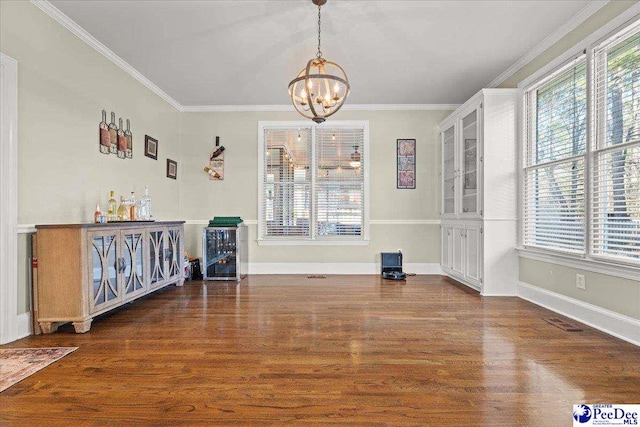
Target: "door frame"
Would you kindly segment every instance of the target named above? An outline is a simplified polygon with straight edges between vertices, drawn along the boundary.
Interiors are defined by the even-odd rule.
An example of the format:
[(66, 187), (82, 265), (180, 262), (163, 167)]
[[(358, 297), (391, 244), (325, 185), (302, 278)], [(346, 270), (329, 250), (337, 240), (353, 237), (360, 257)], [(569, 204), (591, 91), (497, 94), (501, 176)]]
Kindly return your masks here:
[(0, 198), (1, 202), (0, 207), (0, 345), (23, 337), (30, 334), (30, 329), (27, 321), (26, 329), (18, 310), (18, 252), (17, 241), (18, 200), (18, 127), (17, 92), (17, 61), (9, 56), (0, 53)]

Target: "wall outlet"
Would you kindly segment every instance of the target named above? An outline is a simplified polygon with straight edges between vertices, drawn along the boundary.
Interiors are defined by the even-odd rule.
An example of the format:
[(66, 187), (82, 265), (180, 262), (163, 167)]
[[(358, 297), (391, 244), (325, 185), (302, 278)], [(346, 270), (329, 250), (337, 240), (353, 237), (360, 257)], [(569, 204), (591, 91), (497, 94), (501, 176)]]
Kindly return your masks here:
[(585, 276), (581, 274), (576, 274), (576, 287), (583, 290), (586, 290), (586, 285)]

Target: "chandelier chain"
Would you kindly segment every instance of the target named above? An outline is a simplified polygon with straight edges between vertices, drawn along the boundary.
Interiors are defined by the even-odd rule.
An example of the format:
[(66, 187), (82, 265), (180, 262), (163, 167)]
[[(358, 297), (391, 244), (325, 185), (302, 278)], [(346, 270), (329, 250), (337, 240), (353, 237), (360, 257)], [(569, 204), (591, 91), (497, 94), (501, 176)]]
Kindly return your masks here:
[(321, 43), (321, 7), (322, 6), (318, 5), (318, 51), (316, 55), (318, 59), (322, 58)]

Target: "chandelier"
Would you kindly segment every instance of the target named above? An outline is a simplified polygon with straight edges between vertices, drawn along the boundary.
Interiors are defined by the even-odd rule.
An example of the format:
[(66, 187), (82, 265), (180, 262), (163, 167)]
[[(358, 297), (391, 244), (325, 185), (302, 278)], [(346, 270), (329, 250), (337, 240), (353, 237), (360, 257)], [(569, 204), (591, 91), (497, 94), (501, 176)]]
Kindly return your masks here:
[(311, 119), (317, 123), (322, 123), (330, 116), (334, 114), (341, 108), (349, 94), (350, 86), (344, 69), (339, 65), (324, 58), (321, 49), (321, 6), (325, 4), (327, 0), (311, 0), (318, 8), (318, 50), (315, 58), (308, 61), (306, 67), (289, 84), (289, 93), (292, 103), (297, 111), (303, 116)]

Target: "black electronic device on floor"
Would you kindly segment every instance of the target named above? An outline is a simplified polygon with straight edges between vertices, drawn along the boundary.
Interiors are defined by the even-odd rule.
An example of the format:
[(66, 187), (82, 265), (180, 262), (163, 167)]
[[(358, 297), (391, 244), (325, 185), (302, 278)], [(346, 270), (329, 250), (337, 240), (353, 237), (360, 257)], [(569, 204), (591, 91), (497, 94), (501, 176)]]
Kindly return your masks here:
[(406, 274), (402, 270), (402, 261), (403, 257), (401, 252), (387, 253), (382, 252), (381, 255), (381, 274), (384, 279), (395, 280), (406, 280)]

